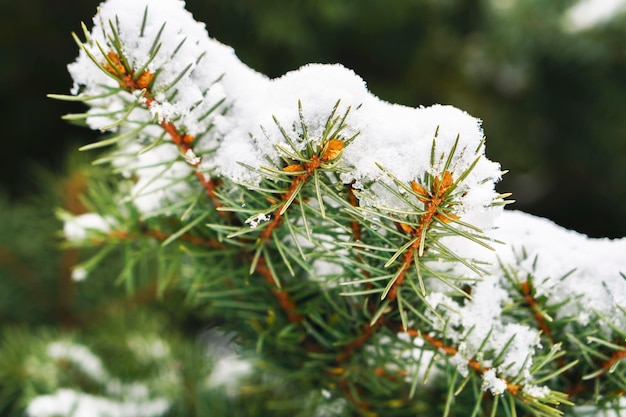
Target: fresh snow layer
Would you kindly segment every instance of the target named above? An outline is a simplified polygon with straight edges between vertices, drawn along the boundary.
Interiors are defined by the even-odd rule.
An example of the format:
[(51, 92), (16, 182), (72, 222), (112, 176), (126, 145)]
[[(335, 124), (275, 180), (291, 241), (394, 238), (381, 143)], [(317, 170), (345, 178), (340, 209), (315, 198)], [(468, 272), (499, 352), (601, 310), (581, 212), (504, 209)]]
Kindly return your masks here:
[[(433, 330), (444, 332), (447, 339), (460, 344), (459, 352), (453, 360), (461, 373), (465, 372), (467, 361), (475, 356), (482, 345), (483, 351), (499, 352), (508, 344), (507, 350), (496, 370), (498, 377), (514, 378), (521, 374), (525, 382), (532, 382), (529, 370), (533, 363), (532, 357), (541, 346), (538, 329), (510, 322), (503, 309), (512, 302), (510, 294), (518, 292), (518, 287), (512, 287), (505, 277), (502, 266), (514, 271), (522, 282), (532, 275), (536, 298), (546, 296), (552, 305), (563, 303), (554, 318), (573, 318), (573, 325), (584, 326), (598, 322), (608, 341), (613, 338), (611, 328), (626, 328), (626, 280), (622, 274), (626, 273), (626, 239), (591, 239), (583, 235), (560, 227), (548, 220), (517, 211), (506, 210), (497, 218), (489, 236), (502, 243), (495, 244), (496, 252), (481, 251), (480, 258), (491, 263), (491, 274), (476, 283), (472, 291), (472, 299), (464, 302), (455, 300), (442, 292), (432, 291), (425, 297), (432, 310), (425, 313), (436, 326)], [(494, 374), (484, 375), (484, 389), (497, 393), (503, 387)], [(439, 320), (434, 311), (443, 317), (444, 321)], [(536, 388), (545, 391), (544, 387)]]
[[(472, 165), (473, 169), (457, 188), (462, 203), (454, 210), (464, 221), (482, 228), (493, 240), (494, 252), (461, 238), (446, 238), (446, 246), (463, 256), (491, 262), (490, 274), (475, 284), (471, 300), (460, 303), (442, 292), (432, 291), (425, 297), (429, 305), (448, 321), (446, 338), (463, 344), (455, 360), (461, 373), (489, 335), (485, 350), (499, 351), (512, 340), (501, 365), (483, 376), (484, 389), (497, 394), (506, 389), (502, 378), (528, 377), (532, 354), (540, 347), (538, 330), (509, 322), (503, 317), (511, 289), (499, 265), (533, 276), (537, 297), (548, 296), (552, 304), (563, 302), (557, 314), (563, 317), (574, 317), (581, 326), (597, 319), (610, 336), (612, 326), (625, 327), (626, 295), (626, 253), (626, 240), (591, 239), (561, 228), (544, 219), (491, 206), (498, 197), (494, 187), (501, 174), (500, 165), (485, 158), (481, 121), (454, 107), (441, 105), (413, 108), (385, 102), (369, 92), (364, 80), (342, 65), (310, 64), (272, 80), (244, 65), (230, 48), (209, 37), (203, 24), (196, 22), (180, 0), (109, 0), (101, 4), (90, 36), (76, 61), (68, 67), (74, 80), (73, 94), (101, 97), (90, 100), (90, 127), (128, 135), (120, 139), (113, 164), (123, 175), (136, 180), (131, 194), (140, 211), (147, 214), (191, 191), (189, 178), (197, 168), (206, 175), (252, 187), (263, 180), (260, 167), (273, 165), (281, 170), (281, 148), (290, 149), (281, 127), (299, 151), (306, 149), (308, 140), (314, 149), (320, 146), (327, 119), (338, 102), (337, 117), (348, 113), (342, 139), (357, 136), (344, 150), (340, 163), (342, 183), (356, 186), (361, 206), (405, 209), (402, 200), (388, 190), (396, 180), (408, 185), (413, 181), (420, 182), (425, 175), (440, 176), (454, 144), (457, 148), (447, 169), (456, 180)], [(146, 109), (146, 98), (140, 93), (109, 94), (118, 84), (93, 63), (89, 53), (101, 64), (107, 62), (99, 46), (106, 52), (112, 51), (110, 25), (114, 26), (122, 44), (124, 55), (132, 67), (158, 72), (151, 90), (153, 101)], [(182, 156), (158, 124), (174, 123), (179, 131), (195, 136), (194, 153)], [(107, 230), (105, 219), (82, 217), (66, 225), (66, 232), (71, 239), (84, 239), (87, 229)], [(251, 228), (268, 219), (269, 214), (264, 213), (249, 220)], [(130, 103), (137, 104), (124, 123), (113, 123), (123, 116)], [(301, 117), (308, 131), (308, 139), (302, 137)], [(537, 392), (545, 394), (545, 388), (528, 386)], [(431, 166), (431, 151), (434, 145), (435, 165)], [(432, 321), (439, 324), (440, 320), (430, 311)], [(219, 102), (219, 110), (206, 115)], [(133, 132), (144, 124), (149, 126)]]
[(548, 220), (517, 211), (505, 211), (496, 221), (493, 236), (508, 244), (498, 249), (497, 255), (501, 264), (513, 266), (520, 274), (527, 273), (533, 275), (536, 289), (536, 297), (547, 296), (553, 304), (569, 300), (560, 310), (561, 316), (576, 317), (581, 325), (587, 325), (591, 317), (597, 317), (603, 322), (624, 328), (626, 324), (624, 313), (626, 306), (626, 279), (622, 274), (626, 274), (626, 238), (618, 239), (591, 239), (582, 234), (562, 228)]
[[(209, 37), (203, 24), (196, 22), (179, 0), (147, 1), (110, 0), (101, 4), (92, 29), (76, 61), (68, 67), (74, 81), (74, 94), (103, 97), (90, 100), (88, 123), (92, 128), (126, 134), (118, 143), (118, 157), (113, 164), (127, 177), (137, 179), (131, 194), (141, 212), (149, 213), (190, 191), (187, 180), (193, 170), (157, 124), (174, 123), (179, 131), (196, 137), (192, 158), (207, 175), (224, 178), (246, 185), (257, 184), (263, 179), (257, 168), (271, 164), (282, 169), (279, 147), (290, 148), (279, 127), (285, 130), (300, 151), (306, 149), (307, 143), (301, 136), (300, 102), (310, 144), (316, 149), (321, 145), (322, 135), (332, 109), (339, 102), (336, 115), (341, 117), (349, 111), (346, 128), (341, 134), (344, 140), (358, 134), (356, 138), (344, 151), (340, 166), (344, 170), (341, 179), (345, 184), (353, 182), (360, 190), (361, 205), (403, 208), (402, 202), (380, 184), (393, 184), (393, 176), (403, 182), (420, 181), (426, 173), (442, 175), (443, 163), (456, 142), (457, 147), (449, 169), (456, 179), (478, 158), (478, 162), (459, 188), (464, 204), (458, 209), (461, 215), (481, 227), (488, 227), (497, 211), (488, 208), (497, 196), (493, 185), (500, 179), (500, 166), (484, 157), (483, 134), (479, 120), (454, 107), (437, 105), (425, 108), (411, 108), (384, 102), (369, 92), (364, 81), (352, 71), (340, 65), (308, 65), (272, 80), (249, 68), (238, 59), (232, 49)], [(101, 65), (109, 65), (104, 55), (117, 50), (111, 40), (113, 30), (120, 40), (123, 56), (132, 68), (156, 72), (148, 105), (143, 92), (110, 94), (118, 83), (94, 63), (92, 57)], [(130, 102), (136, 105), (123, 124), (115, 122), (124, 117)], [(433, 142), (437, 164), (431, 167), (430, 158)], [(148, 152), (141, 152), (160, 138), (165, 139)], [(219, 110), (205, 116), (219, 102)]]

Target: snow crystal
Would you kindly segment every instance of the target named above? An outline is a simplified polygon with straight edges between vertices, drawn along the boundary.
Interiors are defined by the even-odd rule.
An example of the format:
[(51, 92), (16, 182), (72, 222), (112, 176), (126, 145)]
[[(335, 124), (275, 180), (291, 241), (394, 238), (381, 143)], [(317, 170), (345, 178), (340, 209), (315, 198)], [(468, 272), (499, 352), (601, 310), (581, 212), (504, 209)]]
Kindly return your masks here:
[(468, 359), (462, 355), (459, 348), (459, 352), (455, 355), (449, 359), (450, 364), (454, 366), (462, 377), (467, 377), (469, 373), (469, 366)]
[(540, 386), (528, 384), (522, 389), (524, 393), (529, 396), (536, 399), (541, 399), (546, 398), (550, 394), (551, 390), (546, 386)]
[[(425, 315), (432, 323), (435, 330), (441, 331), (445, 328), (450, 332), (461, 324), (461, 316), (459, 312), (460, 305), (450, 297), (440, 292), (432, 291), (426, 295), (425, 299), (429, 307), (426, 311)], [(441, 314), (436, 316), (435, 311)], [(440, 318), (443, 317), (443, 322)], [(446, 335), (450, 337), (453, 335)]]
[[(437, 105), (425, 108), (412, 109), (390, 104), (378, 100), (370, 105), (364, 105), (360, 111), (368, 124), (360, 129), (360, 136), (343, 152), (346, 165), (354, 166), (353, 170), (341, 177), (345, 183), (367, 184), (372, 181), (381, 181), (391, 184), (392, 180), (379, 169), (378, 164), (389, 170), (398, 180), (408, 183), (413, 180), (420, 181), (426, 172), (436, 176), (441, 175), (443, 168), (441, 160), (445, 161), (458, 139), (458, 145), (449, 169), (454, 179), (458, 178), (478, 157), (478, 162), (470, 174), (460, 186), (459, 192), (477, 193), (468, 200), (471, 204), (463, 208), (464, 214), (476, 209), (481, 210), (488, 206), (495, 197), (493, 185), (500, 177), (499, 165), (489, 161), (481, 155), (474, 152), (482, 140), (483, 134), (479, 120), (454, 107)], [(393, 195), (376, 191), (367, 205), (397, 207), (399, 203)], [(430, 167), (430, 151), (435, 137), (435, 167)], [(480, 197), (479, 190), (489, 190)]]
[(158, 123), (167, 122), (167, 123), (171, 122), (172, 118), (177, 115), (177, 110), (176, 106), (170, 103), (165, 102), (156, 103), (151, 105), (149, 110), (152, 115), (157, 119)]
[(264, 213), (259, 214), (249, 218), (244, 223), (249, 224), (252, 229), (257, 228), (260, 223), (265, 222), (270, 220), (270, 216), (269, 216)]
[(134, 173), (137, 178), (130, 193), (137, 208), (143, 213), (149, 214), (154, 211), (163, 207), (163, 202), (174, 199), (178, 196), (187, 193), (191, 188), (189, 184), (181, 179), (189, 175), (192, 171), (187, 162), (178, 158), (180, 154), (174, 145), (167, 143), (155, 147), (148, 152), (140, 152), (143, 147), (137, 143), (126, 146), (127, 154), (113, 161), (114, 166), (130, 178)]
[(100, 359), (84, 346), (67, 342), (62, 342), (61, 341), (51, 343), (48, 347), (47, 352), (50, 357), (57, 360), (62, 359), (69, 361), (77, 366), (90, 377), (97, 381), (102, 382), (107, 378), (107, 374), (102, 365)]
[(471, 338), (468, 342), (471, 352), (477, 350), (486, 336), (496, 328), (500, 324), (502, 305), (508, 298), (507, 294), (499, 285), (499, 280), (495, 277), (485, 277), (482, 281), (478, 282), (472, 290), (472, 299), (463, 306), (460, 320), (465, 329), (472, 329), (472, 333)]
[[(369, 97), (364, 81), (353, 72), (340, 65), (332, 65), (310, 64), (299, 69), (288, 73), (272, 82), (266, 102), (259, 110), (258, 120), (252, 122), (263, 127), (264, 133), (257, 129), (251, 130), (262, 153), (276, 160), (275, 144), (288, 145), (277, 126), (273, 121), (274, 116), (284, 128), (288, 129), (295, 124), (299, 127), (300, 121), (298, 109), (298, 100), (302, 103), (303, 116), (313, 148), (320, 145), (320, 140), (328, 118), (337, 101), (341, 101), (337, 113), (338, 117), (346, 112), (348, 107), (355, 108), (361, 104)], [(306, 142), (299, 139), (293, 134), (300, 151), (305, 149)], [(348, 136), (358, 133), (353, 129), (344, 134)]]
[(197, 156), (193, 150), (192, 149), (188, 149), (185, 153), (184, 157), (186, 162), (190, 165), (194, 166), (200, 164), (201, 160), (201, 158)]
[(497, 377), (494, 369), (490, 369), (483, 373), (482, 380), (482, 387), (483, 391), (489, 390), (494, 395), (499, 395), (505, 392), (507, 388), (506, 381), (502, 379)]
[(163, 415), (170, 408), (167, 400), (161, 398), (130, 402), (119, 402), (109, 399), (82, 393), (68, 389), (61, 389), (53, 394), (35, 397), (27, 406), (26, 415), (30, 417), (52, 417), (61, 415), (77, 417), (108, 417), (112, 416), (123, 417), (150, 417)]
[(513, 378), (520, 374), (527, 381), (530, 377), (530, 368), (533, 363), (532, 356), (535, 352), (535, 350), (541, 347), (538, 331), (525, 325), (513, 323), (508, 323), (499, 328), (497, 332), (493, 335), (489, 343), (495, 352), (500, 352), (507, 346), (506, 352), (498, 369), (504, 376)]
[(78, 282), (82, 281), (86, 279), (88, 275), (88, 271), (84, 268), (80, 267), (74, 267), (71, 273), (71, 277), (74, 281)]
[(97, 231), (97, 232), (106, 233), (111, 230), (111, 220), (103, 217), (95, 213), (87, 213), (78, 216), (64, 215), (64, 234), (67, 240), (72, 241), (81, 241), (87, 239), (90, 232)]
[(215, 367), (208, 380), (208, 386), (213, 387), (223, 386), (229, 395), (235, 395), (239, 379), (249, 374), (252, 370), (252, 366), (250, 362), (238, 358), (234, 355), (227, 355), (222, 357), (216, 362)]
[[(155, 105), (154, 113), (159, 113), (159, 117), (166, 120), (189, 113), (194, 113), (193, 123), (202, 125), (193, 127), (197, 131), (205, 130), (208, 125), (208, 120), (203, 124), (198, 119), (215, 103), (207, 97), (211, 84), (221, 76), (229, 63), (237, 62), (231, 49), (210, 40), (207, 35), (204, 24), (195, 21), (189, 12), (184, 9), (185, 2), (176, 0), (162, 1), (141, 1), (109, 0), (101, 4), (95, 17), (90, 41), (85, 43), (86, 49), (102, 63), (106, 63), (106, 59), (99, 50), (97, 44), (101, 45), (106, 52), (118, 52), (106, 37), (110, 30), (109, 23), (113, 23), (123, 46), (124, 57), (132, 69), (142, 69), (149, 63), (147, 70), (153, 72), (158, 69), (152, 88), (154, 97), (159, 97), (158, 93), (167, 93), (168, 96), (175, 91), (168, 89), (175, 80), (178, 93), (170, 102), (162, 102)], [(74, 79), (76, 92), (84, 89), (83, 94), (97, 94), (116, 86), (116, 81), (106, 75), (92, 63), (86, 52), (81, 50), (78, 60), (68, 67)], [(156, 37), (160, 43), (156, 55), (153, 47)], [(204, 57), (217, 58), (217, 62), (207, 61)], [(140, 24), (146, 11), (145, 25)], [(196, 72), (196, 66), (204, 68)]]

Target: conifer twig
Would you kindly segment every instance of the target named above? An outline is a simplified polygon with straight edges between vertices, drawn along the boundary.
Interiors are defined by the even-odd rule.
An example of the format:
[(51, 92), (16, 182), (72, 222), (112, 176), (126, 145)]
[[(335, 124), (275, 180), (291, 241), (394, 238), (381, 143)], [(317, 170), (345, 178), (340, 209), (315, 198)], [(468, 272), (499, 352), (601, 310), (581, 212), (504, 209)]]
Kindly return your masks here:
[[(103, 67), (109, 74), (118, 80), (120, 87), (130, 92), (137, 91), (142, 91), (141, 101), (146, 108), (149, 109), (158, 103), (150, 89), (155, 74), (145, 69), (138, 75), (124, 62), (116, 52), (111, 51), (106, 54), (106, 61)], [(170, 137), (172, 141), (178, 148), (180, 152), (189, 166), (194, 169), (194, 174), (206, 191), (215, 208), (223, 207), (216, 195), (216, 187), (213, 179), (208, 177), (199, 169), (202, 159), (198, 157), (193, 148), (195, 138), (187, 133), (181, 132), (173, 122), (166, 119), (162, 119), (158, 123)], [(217, 211), (223, 216), (226, 214), (221, 211)]]

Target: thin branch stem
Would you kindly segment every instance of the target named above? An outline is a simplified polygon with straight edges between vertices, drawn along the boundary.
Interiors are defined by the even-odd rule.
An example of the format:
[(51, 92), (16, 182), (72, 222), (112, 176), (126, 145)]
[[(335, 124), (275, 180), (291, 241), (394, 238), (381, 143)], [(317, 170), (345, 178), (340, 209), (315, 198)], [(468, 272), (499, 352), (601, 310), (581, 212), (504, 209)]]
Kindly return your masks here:
[[(118, 80), (120, 86), (128, 91), (143, 91), (142, 103), (148, 110), (158, 103), (150, 89), (155, 74), (144, 69), (138, 76), (132, 69), (126, 67), (116, 52), (111, 51), (106, 56), (107, 60), (103, 67), (105, 68), (107, 72)], [(202, 160), (195, 153), (192, 145), (195, 140), (195, 137), (180, 131), (173, 122), (164, 119), (158, 123), (167, 133), (172, 141), (178, 148), (188, 165), (193, 169), (195, 175), (211, 200), (215, 208), (219, 208), (223, 205), (216, 196), (216, 186), (215, 181), (211, 178), (207, 178), (204, 173), (200, 171), (200, 167)], [(220, 215), (225, 216), (225, 212), (219, 211)]]

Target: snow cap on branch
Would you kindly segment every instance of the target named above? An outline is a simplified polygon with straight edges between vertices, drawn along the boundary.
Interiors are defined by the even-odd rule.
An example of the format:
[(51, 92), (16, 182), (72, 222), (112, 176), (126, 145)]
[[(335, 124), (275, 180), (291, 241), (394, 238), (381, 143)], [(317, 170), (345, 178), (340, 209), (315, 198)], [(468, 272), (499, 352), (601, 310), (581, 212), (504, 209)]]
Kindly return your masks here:
[[(626, 270), (626, 239), (591, 239), (579, 233), (562, 228), (548, 220), (520, 212), (507, 211), (496, 220), (496, 229), (491, 233), (495, 238), (509, 244), (498, 249), (498, 257), (504, 265), (514, 266), (518, 269), (534, 277), (535, 297), (546, 297), (556, 304), (564, 303), (559, 309), (559, 318), (572, 317), (582, 325), (586, 325), (593, 320), (617, 328), (624, 328), (626, 324), (626, 281), (622, 275)], [(609, 328), (605, 327), (605, 331), (610, 333)]]
[[(384, 102), (369, 92), (364, 81), (352, 71), (340, 65), (307, 65), (272, 81), (243, 64), (228, 47), (209, 37), (203, 24), (196, 22), (179, 0), (139, 1), (109, 0), (102, 3), (94, 20), (94, 28), (84, 44), (77, 61), (68, 67), (74, 80), (74, 93), (102, 97), (88, 101), (92, 107), (87, 121), (91, 127), (127, 131), (151, 120), (158, 124), (172, 123), (180, 134), (191, 134), (195, 154), (204, 150), (213, 150), (194, 164), (204, 171), (244, 184), (258, 184), (262, 178), (259, 173), (248, 168), (266, 165), (268, 159), (277, 163), (281, 160), (276, 145), (286, 142), (274, 120), (295, 138), (301, 121), (306, 124), (313, 145), (318, 145), (328, 117), (334, 105), (339, 101), (338, 115), (351, 110), (346, 121), (345, 137), (358, 136), (345, 150), (340, 166), (345, 170), (341, 180), (365, 191), (360, 196), (362, 205), (398, 206), (400, 202), (376, 183), (393, 181), (381, 169), (381, 165), (403, 182), (419, 180), (426, 174), (441, 175), (441, 163), (457, 142), (457, 148), (449, 171), (455, 179), (479, 158), (472, 171), (458, 190), (464, 193), (462, 215), (485, 212), (496, 196), (494, 184), (500, 177), (499, 165), (486, 159), (481, 144), (483, 137), (480, 121), (451, 106), (412, 108)], [(145, 128), (134, 136), (145, 137), (145, 145), (129, 144), (128, 140), (120, 141), (121, 154), (137, 156), (121, 171), (139, 178), (133, 194), (151, 195), (138, 204), (142, 211), (149, 212), (167, 198), (168, 185), (191, 174), (190, 170), (181, 169), (169, 173), (169, 178), (157, 178), (168, 162), (161, 157), (178, 158), (177, 152), (153, 151), (138, 155), (138, 149), (158, 140), (159, 133)], [(141, 78), (141, 70), (154, 76), (142, 91), (111, 93), (126, 81), (119, 81), (123, 77)], [(133, 101), (138, 103), (127, 117), (133, 123), (115, 123)], [(430, 151), (435, 136), (435, 155), (439, 165), (431, 166)], [(179, 184), (171, 188), (175, 196), (186, 189)], [(205, 116), (218, 103), (224, 111)], [(138, 88), (136, 81), (129, 81), (132, 88)], [(302, 102), (302, 120), (297, 107)], [(304, 148), (306, 144), (301, 139), (298, 144)], [(482, 224), (490, 224), (491, 215)]]
[[(547, 346), (558, 346), (537, 308), (542, 297), (549, 298), (559, 318), (567, 318), (569, 327), (598, 322), (608, 341), (626, 325), (626, 285), (624, 280), (626, 241), (594, 241), (525, 214), (502, 212), (503, 200), (494, 188), (501, 175), (500, 165), (486, 158), (481, 120), (451, 106), (410, 107), (388, 103), (369, 92), (364, 79), (341, 65), (310, 64), (272, 80), (242, 64), (231, 48), (213, 40), (178, 0), (108, 0), (102, 3), (75, 63), (68, 66), (74, 81), (73, 91), (91, 106), (86, 121), (92, 128), (110, 131), (117, 136), (100, 143), (118, 146), (108, 160), (126, 180), (118, 191), (134, 203), (141, 215), (173, 215), (190, 200), (184, 215), (209, 208), (196, 196), (212, 198), (213, 207), (233, 215), (244, 227), (224, 237), (257, 236), (252, 272), (267, 268), (269, 282), (281, 280), (265, 250), (274, 244), (291, 275), (296, 275), (289, 262), (293, 259), (315, 280), (340, 286), (356, 276), (357, 291), (339, 294), (352, 297), (367, 295), (372, 304), (382, 290), (381, 304), (362, 336), (347, 344), (336, 362), (342, 362), (359, 347), (378, 353), (371, 365), (383, 363), (386, 371), (403, 371), (410, 375), (425, 373), (422, 365), (443, 356), (464, 377), (479, 373), (483, 390), (498, 395), (513, 391), (541, 399), (550, 397), (550, 389), (536, 384), (537, 353)], [(89, 214), (66, 219), (65, 232), (69, 240), (79, 241), (111, 231), (116, 225), (108, 217)], [(390, 302), (398, 305), (405, 336), (369, 335), (385, 320)], [(352, 229), (338, 221), (332, 230), (322, 222), (335, 220), (321, 209), (326, 205), (345, 208)], [(292, 324), (308, 322), (292, 312), (300, 307), (288, 299), (288, 291), (274, 291)], [(229, 200), (229, 186), (248, 197), (260, 190), (257, 208)], [(528, 306), (528, 320), (511, 315), (511, 305)], [(92, 397), (76, 397), (73, 392), (58, 392), (58, 396), (88, 405)], [(413, 329), (406, 311), (423, 319), (427, 327)], [(198, 223), (187, 223), (173, 237), (184, 236), (205, 217), (197, 217)], [(509, 265), (522, 272), (524, 283), (506, 273)], [(315, 181), (317, 196), (296, 194), (310, 185)], [(339, 133), (328, 128), (331, 116), (341, 119)], [(291, 204), (300, 206), (301, 216), (286, 217)], [(404, 289), (413, 284), (419, 299), (409, 299)], [(292, 234), (284, 239), (275, 230), (286, 224)], [(219, 371), (209, 380), (212, 385), (225, 385)], [(305, 217), (319, 210), (320, 217), (309, 223)], [(294, 242), (303, 260), (286, 247)], [(306, 260), (304, 252), (313, 248), (319, 252)], [(336, 196), (325, 181), (335, 181)], [(357, 251), (358, 263), (346, 262)], [(77, 279), (89, 271), (76, 269)], [(388, 279), (387, 288), (375, 286)], [(225, 230), (237, 229), (233, 222)], [(211, 223), (212, 230), (224, 230)]]

